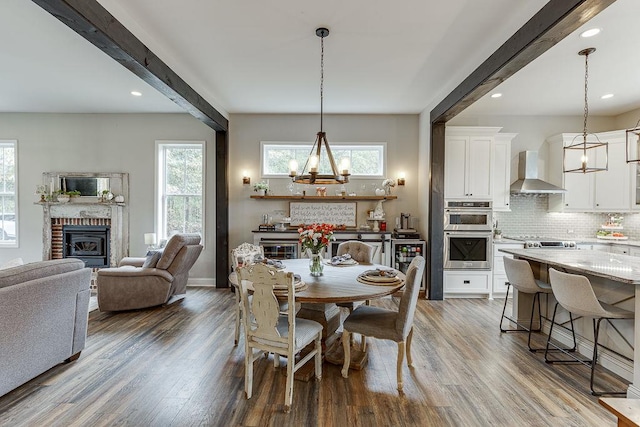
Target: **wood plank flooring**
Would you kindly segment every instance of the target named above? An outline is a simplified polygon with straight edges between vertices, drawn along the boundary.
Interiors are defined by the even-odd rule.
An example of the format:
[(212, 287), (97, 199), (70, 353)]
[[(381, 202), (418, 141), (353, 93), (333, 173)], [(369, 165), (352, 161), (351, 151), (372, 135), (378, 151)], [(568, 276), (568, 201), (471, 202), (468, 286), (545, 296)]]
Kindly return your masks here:
[[(260, 359), (254, 366), (254, 395), (250, 401), (244, 398), (243, 340), (238, 347), (233, 347), (234, 297), (229, 291), (210, 288), (189, 288), (186, 300), (168, 307), (114, 314), (90, 313), (88, 344), (78, 361), (60, 365), (10, 393), (0, 398), (0, 426), (346, 426), (614, 426), (617, 419), (597, 403), (597, 399), (588, 393), (588, 368), (581, 366), (553, 366), (545, 364), (541, 354), (531, 354), (526, 347), (526, 334), (500, 334), (498, 326), (502, 301), (453, 299), (444, 301), (419, 300), (413, 345), (414, 369), (404, 368), (404, 396), (396, 391), (396, 343), (370, 339), (369, 365), (363, 371), (350, 371), (348, 379), (342, 379), (339, 366), (324, 363), (322, 382), (295, 382), (293, 405), (290, 415), (282, 413), (286, 369), (274, 369), (272, 359)], [(624, 387), (618, 379), (606, 375), (606, 387)], [(393, 308), (394, 303), (388, 298), (371, 303)]]

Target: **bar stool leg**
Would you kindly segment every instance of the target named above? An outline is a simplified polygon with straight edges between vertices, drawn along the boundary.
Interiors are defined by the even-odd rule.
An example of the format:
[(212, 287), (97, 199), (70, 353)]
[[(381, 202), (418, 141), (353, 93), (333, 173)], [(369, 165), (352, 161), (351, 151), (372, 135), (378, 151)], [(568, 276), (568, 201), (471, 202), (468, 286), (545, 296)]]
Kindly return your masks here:
[(597, 346), (598, 348), (598, 341), (601, 321), (606, 318), (597, 318), (597, 322), (595, 318), (592, 319), (593, 323), (594, 333), (594, 346), (591, 364), (590, 386), (591, 394), (595, 396), (610, 395), (626, 395), (626, 391), (602, 391), (596, 392), (594, 389), (594, 385), (595, 371), (597, 363), (598, 353)]

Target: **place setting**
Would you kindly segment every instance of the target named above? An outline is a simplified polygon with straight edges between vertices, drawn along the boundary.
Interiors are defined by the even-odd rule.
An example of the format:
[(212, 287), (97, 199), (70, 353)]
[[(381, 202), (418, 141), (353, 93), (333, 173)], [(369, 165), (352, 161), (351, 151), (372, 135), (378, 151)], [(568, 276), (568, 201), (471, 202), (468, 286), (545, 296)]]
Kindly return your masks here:
[(338, 267), (346, 267), (360, 264), (352, 258), (350, 254), (343, 254), (345, 255), (335, 256), (330, 259), (324, 260), (325, 264)]
[(357, 278), (358, 281), (364, 284), (370, 285), (385, 286), (393, 286), (402, 283), (402, 279), (397, 277), (398, 271), (394, 269), (383, 269), (379, 268), (374, 270), (367, 270), (360, 274)]

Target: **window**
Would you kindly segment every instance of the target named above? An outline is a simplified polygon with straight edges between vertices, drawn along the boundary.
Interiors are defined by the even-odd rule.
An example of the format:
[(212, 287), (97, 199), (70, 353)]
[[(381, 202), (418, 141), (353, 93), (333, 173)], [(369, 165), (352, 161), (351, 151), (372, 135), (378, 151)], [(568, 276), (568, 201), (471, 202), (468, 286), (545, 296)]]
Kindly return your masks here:
[(205, 142), (157, 141), (156, 145), (157, 159), (157, 203), (156, 210), (158, 233), (159, 239), (166, 239), (177, 233), (199, 233), (204, 237), (204, 175)]
[[(351, 177), (374, 178), (385, 176), (385, 165), (386, 143), (352, 144), (329, 143), (337, 167), (339, 167), (341, 159), (346, 157), (350, 159), (351, 169)], [(311, 151), (313, 144), (301, 143), (261, 142), (261, 152), (262, 176), (274, 178), (288, 176), (289, 172), (289, 162), (292, 158), (297, 160), (299, 167), (298, 172), (301, 172)], [(323, 146), (319, 169), (320, 173), (331, 173), (331, 167)]]
[(18, 231), (17, 222), (17, 141), (13, 140), (0, 140), (0, 247), (18, 247), (17, 232)]

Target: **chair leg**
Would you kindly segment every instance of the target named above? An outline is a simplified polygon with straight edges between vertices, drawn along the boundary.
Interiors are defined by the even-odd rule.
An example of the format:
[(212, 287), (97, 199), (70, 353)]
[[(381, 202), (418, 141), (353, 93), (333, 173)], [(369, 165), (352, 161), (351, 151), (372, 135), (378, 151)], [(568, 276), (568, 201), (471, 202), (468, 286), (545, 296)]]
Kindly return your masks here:
[[(280, 366), (280, 355), (278, 353), (274, 353), (274, 360), (273, 358), (274, 364), (274, 368), (279, 368)], [(268, 356), (268, 353), (267, 354)]]
[(406, 350), (407, 362), (408, 366), (413, 366), (411, 351), (411, 347), (413, 334), (413, 326), (412, 326), (409, 332), (407, 339), (406, 346)]
[(291, 408), (294, 382), (295, 353), (294, 355), (293, 350), (291, 348), (287, 357), (287, 373), (285, 395), (285, 403), (284, 412), (289, 413)]
[(624, 391), (598, 391), (598, 392), (594, 390), (594, 381), (598, 355), (598, 349), (597, 351), (599, 333), (600, 329), (600, 323), (605, 318), (597, 318), (599, 320), (593, 319), (594, 337), (594, 344), (591, 367), (590, 380), (590, 386), (591, 394), (595, 396), (610, 395), (625, 395), (628, 394)]
[(405, 342), (401, 340), (398, 344), (398, 348), (397, 369), (397, 388), (399, 392), (403, 392), (402, 364), (404, 359), (405, 347)]
[(366, 352), (367, 348), (366, 336), (361, 334), (361, 344), (362, 352)]
[(252, 397), (252, 390), (253, 368), (253, 354), (252, 352), (253, 350), (245, 339), (245, 390), (246, 398), (249, 399)]
[(553, 328), (555, 324), (555, 319), (557, 311), (558, 305), (560, 304), (556, 303), (554, 309), (548, 337), (545, 349), (544, 358), (546, 363), (552, 363), (552, 362), (548, 357), (549, 347), (551, 343), (551, 338), (553, 330)]
[(241, 322), (241, 313), (242, 313), (240, 297), (240, 291), (238, 290), (237, 289), (235, 293), (236, 307), (235, 333), (234, 346), (237, 346), (239, 342)]
[(505, 313), (507, 304), (510, 286), (510, 282), (506, 282), (507, 291), (505, 297), (504, 305), (503, 306), (502, 315), (500, 321), (500, 332), (504, 333), (509, 331), (507, 330), (502, 328), (503, 321), (505, 317)]
[(322, 376), (322, 348), (321, 343), (322, 333), (320, 332), (317, 337), (315, 341), (315, 349), (316, 353), (315, 358), (315, 377), (317, 381), (321, 380)]
[(350, 332), (346, 330), (343, 330), (342, 340), (344, 352), (344, 358), (343, 367), (341, 373), (344, 378), (348, 378), (348, 373), (350, 362)]

